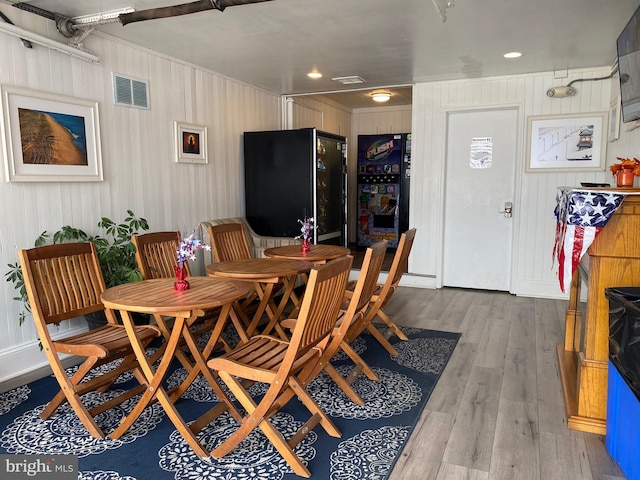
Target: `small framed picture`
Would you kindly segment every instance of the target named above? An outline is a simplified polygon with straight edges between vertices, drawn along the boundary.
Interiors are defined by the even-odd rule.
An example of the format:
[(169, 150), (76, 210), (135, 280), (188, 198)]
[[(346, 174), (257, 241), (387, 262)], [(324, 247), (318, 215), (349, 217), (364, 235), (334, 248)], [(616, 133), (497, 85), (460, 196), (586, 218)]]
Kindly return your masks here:
[(176, 144), (176, 162), (181, 163), (204, 164), (208, 164), (207, 147), (207, 127), (203, 126), (183, 123), (175, 121), (174, 125)]
[(609, 112), (609, 124), (608, 141), (613, 142), (619, 138), (620, 125), (621, 111), (621, 98), (619, 94), (615, 99), (613, 99), (610, 105)]

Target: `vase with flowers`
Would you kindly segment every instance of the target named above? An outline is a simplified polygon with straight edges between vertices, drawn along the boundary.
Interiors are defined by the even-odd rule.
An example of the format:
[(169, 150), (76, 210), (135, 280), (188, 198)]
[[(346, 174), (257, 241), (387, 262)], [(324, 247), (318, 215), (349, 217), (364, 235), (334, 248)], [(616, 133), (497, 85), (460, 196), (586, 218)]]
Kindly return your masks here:
[(174, 267), (176, 277), (176, 281), (174, 284), (174, 289), (180, 291), (186, 290), (190, 287), (189, 283), (186, 279), (187, 275), (187, 270), (184, 265), (184, 262), (188, 260), (195, 260), (197, 250), (203, 249), (208, 251), (212, 250), (210, 246), (206, 244), (195, 236), (195, 228), (191, 235), (185, 238), (183, 238), (177, 250), (177, 261), (178, 265)]
[(302, 221), (299, 218), (298, 222), (301, 224), (301, 235), (294, 238), (302, 239), (301, 252), (304, 254), (308, 253), (310, 249), (311, 239), (311, 234), (315, 227), (314, 222), (314, 218), (305, 216)]
[(610, 166), (610, 170), (615, 178), (617, 187), (633, 187), (635, 176), (640, 176), (640, 160), (636, 158), (630, 158), (616, 157), (620, 162)]

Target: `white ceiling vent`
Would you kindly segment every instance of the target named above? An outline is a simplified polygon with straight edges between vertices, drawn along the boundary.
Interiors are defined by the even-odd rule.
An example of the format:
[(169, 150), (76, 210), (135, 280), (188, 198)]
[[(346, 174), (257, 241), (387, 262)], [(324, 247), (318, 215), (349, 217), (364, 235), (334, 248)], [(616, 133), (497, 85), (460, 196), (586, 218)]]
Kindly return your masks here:
[(114, 104), (124, 106), (134, 107), (146, 109), (149, 109), (148, 88), (147, 82), (118, 74), (113, 73)]
[(364, 79), (358, 76), (345, 76), (343, 77), (333, 77), (332, 80), (337, 81), (345, 85), (352, 84), (358, 84), (363, 83), (366, 81)]

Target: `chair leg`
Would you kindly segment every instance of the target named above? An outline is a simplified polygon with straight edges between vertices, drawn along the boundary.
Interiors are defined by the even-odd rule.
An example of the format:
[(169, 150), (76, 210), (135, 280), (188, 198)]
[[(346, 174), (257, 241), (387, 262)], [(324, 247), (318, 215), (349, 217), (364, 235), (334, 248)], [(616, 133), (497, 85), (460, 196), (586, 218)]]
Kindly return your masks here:
[[(105, 434), (95, 421), (93, 417), (82, 402), (75, 390), (75, 385), (72, 381), (66, 374), (60, 362), (51, 362), (52, 368), (60, 386), (61, 390), (49, 404), (41, 414), (41, 418), (49, 418), (61, 404), (66, 400), (70, 405), (80, 421), (85, 427), (91, 436), (97, 438), (104, 438)], [(80, 368), (72, 377), (73, 381), (79, 381), (83, 378), (96, 362), (96, 358), (89, 358)]]
[(384, 335), (379, 332), (373, 324), (367, 325), (367, 329), (389, 353), (393, 356), (397, 356), (398, 352), (388, 340), (384, 336)]
[(257, 405), (238, 380), (234, 377), (223, 371), (219, 371), (218, 375), (227, 385), (235, 397), (240, 402), (247, 412), (247, 415), (243, 418), (239, 428), (234, 432), (224, 441), (213, 450), (210, 454), (216, 458), (221, 458), (230, 452), (260, 423), (251, 421), (252, 414), (256, 412)]
[[(67, 383), (71, 386), (71, 390), (75, 391), (75, 385), (78, 385), (81, 381), (91, 370), (96, 363), (98, 359), (94, 357), (95, 358), (89, 358), (83, 362), (73, 376), (69, 378), (63, 368), (61, 363), (56, 362), (56, 367), (53, 368), (55, 377), (60, 385)], [(68, 400), (67, 396), (62, 388), (47, 405), (40, 415), (41, 419), (48, 419), (57, 409), (63, 403)], [(58, 373), (58, 368), (61, 369)]]
[[(272, 444), (290, 466), (297, 475), (309, 478), (311, 473), (298, 456), (294, 453), (293, 449), (279, 431), (269, 422), (267, 412), (265, 408), (261, 408), (255, 402), (237, 379), (226, 372), (220, 371), (219, 375), (248, 413), (244, 418), (238, 429), (210, 453), (214, 458), (221, 458), (233, 450), (255, 427), (259, 427)], [(272, 396), (278, 392), (267, 392), (267, 395)], [(271, 405), (272, 401), (267, 403)]]
[[(289, 382), (289, 386), (298, 397), (300, 400), (314, 416), (318, 415), (320, 419), (319, 422), (329, 435), (337, 438), (341, 437), (342, 434), (329, 418), (322, 410), (296, 378), (290, 377)], [(305, 431), (311, 431), (310, 427), (309, 429), (305, 429)]]
[(384, 313), (382, 309), (380, 309), (377, 314), (380, 319), (386, 324), (389, 329), (390, 335), (386, 338), (389, 338), (391, 334), (395, 334), (398, 338), (404, 341), (408, 341), (408, 338), (400, 329), (390, 318), (389, 316)]
[[(353, 403), (360, 405), (364, 405), (365, 403), (361, 396), (352, 388), (351, 384), (353, 380), (349, 381), (350, 377), (345, 380), (335, 368), (330, 364), (326, 364), (324, 368), (325, 371), (329, 376), (338, 386), (349, 398)], [(357, 367), (351, 371), (360, 371)]]
[[(342, 342), (340, 347), (349, 357), (355, 365), (355, 369), (359, 367), (368, 378), (373, 381), (378, 381), (379, 377), (371, 368), (358, 354), (347, 342)], [(355, 380), (355, 375), (353, 378), (349, 383), (353, 383), (353, 380)], [(357, 371), (356, 374), (357, 377)]]

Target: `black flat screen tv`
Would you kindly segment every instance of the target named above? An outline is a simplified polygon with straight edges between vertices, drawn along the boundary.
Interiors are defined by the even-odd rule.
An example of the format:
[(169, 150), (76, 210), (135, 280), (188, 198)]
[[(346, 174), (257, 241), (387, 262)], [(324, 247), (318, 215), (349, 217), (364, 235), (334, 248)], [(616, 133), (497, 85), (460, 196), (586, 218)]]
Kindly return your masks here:
[(622, 120), (625, 123), (640, 119), (640, 6), (635, 12), (620, 35), (617, 40), (617, 50), (621, 97), (622, 109)]

